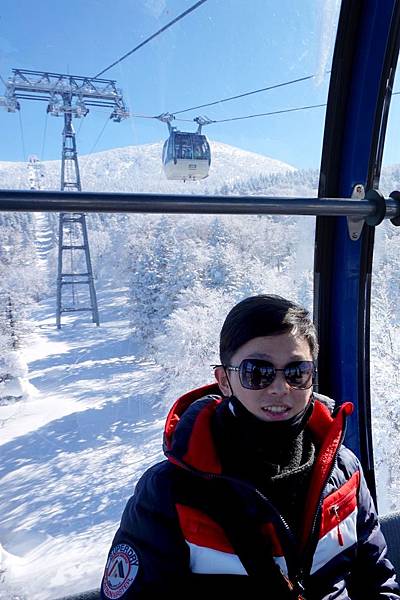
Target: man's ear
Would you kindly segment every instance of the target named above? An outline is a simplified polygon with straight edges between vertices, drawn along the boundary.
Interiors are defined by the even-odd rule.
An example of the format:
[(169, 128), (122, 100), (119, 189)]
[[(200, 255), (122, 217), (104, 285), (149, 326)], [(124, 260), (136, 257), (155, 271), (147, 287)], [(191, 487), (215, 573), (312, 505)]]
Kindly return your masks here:
[(215, 377), (218, 383), (220, 389), (223, 394), (223, 395), (228, 397), (232, 395), (231, 387), (230, 387), (227, 375), (225, 369), (222, 367), (217, 367), (214, 371)]

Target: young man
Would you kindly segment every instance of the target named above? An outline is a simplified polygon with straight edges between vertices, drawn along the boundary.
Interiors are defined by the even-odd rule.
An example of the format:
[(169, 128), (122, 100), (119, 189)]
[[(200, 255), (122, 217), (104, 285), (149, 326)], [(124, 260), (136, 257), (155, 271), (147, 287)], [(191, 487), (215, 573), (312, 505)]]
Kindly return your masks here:
[(220, 332), (220, 364), (215, 367), (216, 384), (192, 391), (178, 399), (170, 411), (165, 426), (164, 449), (167, 459), (151, 468), (142, 476), (125, 510), (109, 554), (102, 584), (102, 599), (151, 598), (161, 594), (175, 598), (236, 597), (258, 595), (270, 599), (344, 600), (393, 599), (400, 595), (393, 568), (386, 558), (386, 544), (379, 527), (376, 512), (358, 460), (342, 443), (346, 420), (352, 411), (352, 404), (345, 403), (332, 413), (332, 401), (315, 393), (312, 389), (318, 346), (315, 328), (306, 310), (279, 296), (260, 295), (245, 299), (230, 311)]

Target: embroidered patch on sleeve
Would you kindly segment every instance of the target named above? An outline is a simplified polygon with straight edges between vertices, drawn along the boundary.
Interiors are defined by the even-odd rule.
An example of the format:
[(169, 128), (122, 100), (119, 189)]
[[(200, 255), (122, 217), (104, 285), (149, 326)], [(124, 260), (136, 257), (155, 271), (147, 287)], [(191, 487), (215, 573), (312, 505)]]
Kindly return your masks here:
[(107, 562), (103, 579), (103, 592), (106, 597), (112, 600), (121, 598), (134, 581), (138, 570), (139, 564), (138, 556), (131, 546), (125, 544), (119, 544), (113, 547), (110, 554)]

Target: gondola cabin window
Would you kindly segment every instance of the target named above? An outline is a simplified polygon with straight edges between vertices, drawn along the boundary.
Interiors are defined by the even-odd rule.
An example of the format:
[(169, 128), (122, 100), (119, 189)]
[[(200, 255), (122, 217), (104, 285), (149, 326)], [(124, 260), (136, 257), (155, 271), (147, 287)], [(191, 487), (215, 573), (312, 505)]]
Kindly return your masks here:
[[(400, 466), (398, 449), (400, 413), (400, 378), (399, 371), (400, 341), (400, 323), (398, 307), (399, 283), (398, 265), (400, 260), (399, 227), (396, 227), (388, 219), (376, 230), (371, 295), (371, 400), (375, 471), (377, 483), (377, 497), (379, 509), (383, 514), (400, 510)], [(398, 130), (400, 121), (399, 70), (397, 67), (393, 88), (394, 93), (391, 101), (379, 188), (387, 198), (394, 190), (400, 190), (400, 157), (398, 143)]]
[(194, 133), (185, 133), (172, 130), (168, 139), (165, 143), (168, 148), (163, 153), (163, 159), (164, 171), (167, 179), (183, 180), (188, 179), (203, 179), (208, 176), (211, 158), (210, 146), (205, 135)]
[[(0, 212), (0, 589), (6, 599), (49, 600), (99, 587), (109, 545), (127, 498), (143, 471), (161, 458), (164, 417), (174, 399), (184, 391), (214, 379), (210, 364), (218, 362), (217, 335), (228, 307), (251, 294), (275, 293), (313, 310), (314, 216), (231, 214), (88, 213), (82, 212)], [(79, 19), (66, 3), (24, 3), (24, 20), (19, 3), (3, 0), (2, 17), (7, 24), (0, 70), (0, 187), (4, 189), (58, 192), (132, 194), (165, 196), (290, 197), (317, 197), (325, 114), (339, 5), (334, 0), (291, 2), (208, 0), (168, 27), (176, 17), (196, 4), (192, 1), (138, 2), (122, 0), (114, 13), (106, 0), (79, 3)], [(28, 24), (37, 22), (40, 9), (41, 32)], [(59, 36), (60, 24), (74, 36)], [(188, 55), (184, 48), (198, 48)]]

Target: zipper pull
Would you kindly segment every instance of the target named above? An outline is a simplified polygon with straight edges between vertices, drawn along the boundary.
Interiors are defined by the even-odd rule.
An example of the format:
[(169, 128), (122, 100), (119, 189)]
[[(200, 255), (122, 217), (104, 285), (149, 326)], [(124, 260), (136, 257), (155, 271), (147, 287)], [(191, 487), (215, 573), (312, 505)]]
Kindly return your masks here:
[(304, 592), (304, 588), (302, 584), (298, 581), (297, 580), (294, 590), (295, 596), (295, 600), (305, 600)]
[(341, 523), (338, 511), (338, 509), (337, 505), (335, 505), (330, 508), (331, 512), (335, 515), (337, 522), (337, 533), (339, 545), (342, 546), (344, 545), (344, 542), (341, 530), (340, 529), (340, 523)]
[(294, 600), (305, 600), (304, 594), (305, 590), (303, 582), (303, 569), (299, 569), (293, 583), (290, 582), (289, 588), (291, 589), (291, 595)]

